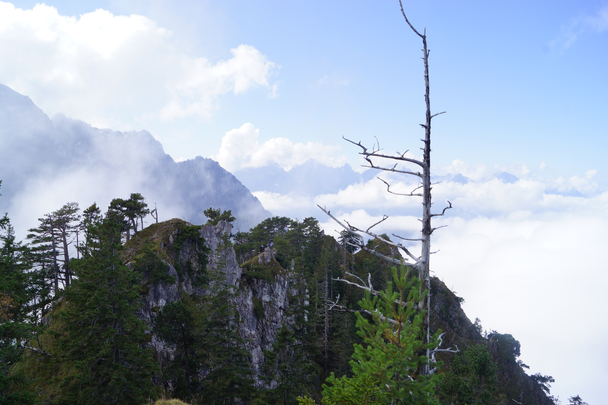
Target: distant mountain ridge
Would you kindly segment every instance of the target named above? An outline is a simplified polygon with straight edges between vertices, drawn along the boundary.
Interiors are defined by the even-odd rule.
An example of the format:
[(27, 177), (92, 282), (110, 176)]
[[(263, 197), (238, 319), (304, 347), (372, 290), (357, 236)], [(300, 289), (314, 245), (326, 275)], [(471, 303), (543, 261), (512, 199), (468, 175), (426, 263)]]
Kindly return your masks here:
[(40, 215), (59, 208), (68, 201), (77, 201), (83, 206), (97, 202), (101, 207), (115, 197), (127, 198), (131, 192), (142, 192), (151, 208), (156, 203), (162, 218), (180, 217), (198, 225), (207, 221), (202, 212), (209, 207), (230, 209), (237, 218), (237, 226), (245, 230), (271, 215), (238, 179), (225, 170), (215, 161), (203, 157), (177, 163), (165, 153), (161, 144), (147, 131), (122, 132), (95, 128), (86, 123), (59, 115), (51, 119), (28, 98), (0, 84), (0, 177), (2, 181), (0, 211), (14, 210), (47, 194), (58, 201), (59, 206), (51, 206), (44, 212), (34, 213)]
[(274, 162), (266, 166), (238, 170), (234, 174), (242, 183), (252, 191), (263, 191), (282, 194), (290, 194), (314, 196), (314, 195), (334, 193), (351, 185), (368, 179), (369, 175), (374, 175), (370, 170), (362, 174), (355, 171), (347, 164), (336, 168), (327, 166), (311, 158), (287, 171)]

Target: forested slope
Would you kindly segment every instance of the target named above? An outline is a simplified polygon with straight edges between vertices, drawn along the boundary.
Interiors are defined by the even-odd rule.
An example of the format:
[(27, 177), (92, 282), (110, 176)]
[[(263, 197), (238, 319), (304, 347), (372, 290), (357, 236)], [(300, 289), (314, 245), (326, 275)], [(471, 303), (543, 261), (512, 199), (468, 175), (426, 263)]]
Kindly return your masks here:
[[(323, 234), (314, 218), (298, 221), (277, 217), (267, 219), (249, 231), (232, 233), (230, 212), (205, 211), (210, 217), (206, 225), (196, 226), (178, 219), (154, 224), (138, 232), (125, 243), (120, 221), (116, 222), (111, 211), (90, 223), (79, 257), (69, 262), (74, 274), (72, 283), (49, 298), (36, 319), (12, 318), (31, 328), (13, 346), (17, 354), (2, 374), (8, 379), (0, 395), (20, 395), (32, 403), (141, 403), (146, 398), (173, 397), (194, 403), (295, 404), (297, 397), (305, 395), (320, 402), (323, 383), (332, 374), (350, 376), (354, 343), (361, 343), (354, 314), (363, 291), (339, 280), (347, 271), (370, 280), (377, 291), (387, 287), (391, 272), (389, 266), (368, 252), (353, 252), (345, 242)], [(518, 360), (519, 344), (510, 334), (484, 333), (479, 324), (470, 322), (460, 307), (460, 300), (436, 277), (432, 283), (432, 332), (442, 329), (442, 347), (458, 347), (459, 353), (439, 353), (441, 380), (435, 391), (442, 404), (488, 403), (553, 404), (546, 394), (546, 376), (527, 376)], [(4, 276), (0, 292), (16, 295), (19, 290), (6, 284)], [(3, 267), (6, 274), (23, 274), (11, 264)], [(376, 246), (386, 254), (393, 253), (385, 246)], [(371, 239), (369, 248), (378, 243)]]

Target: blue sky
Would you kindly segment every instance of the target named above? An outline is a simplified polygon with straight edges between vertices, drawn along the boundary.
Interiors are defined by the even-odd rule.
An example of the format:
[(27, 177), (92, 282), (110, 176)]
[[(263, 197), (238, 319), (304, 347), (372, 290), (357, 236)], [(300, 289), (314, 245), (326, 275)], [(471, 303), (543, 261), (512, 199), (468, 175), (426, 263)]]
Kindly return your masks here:
[[(431, 100), (434, 112), (448, 111), (433, 122), (433, 165), (435, 174), (463, 174), (473, 181), (465, 185), (448, 182), (435, 188), (436, 201), (452, 200), (456, 208), (443, 221), (451, 226), (438, 232), (434, 244), (441, 252), (433, 258), (435, 273), (466, 299), (465, 309), (471, 318), (480, 317), (485, 328), (513, 334), (522, 344), (522, 358), (534, 373), (552, 374), (556, 379), (552, 392), (563, 400), (578, 393), (591, 404), (604, 400), (602, 385), (606, 377), (608, 325), (600, 311), (607, 306), (604, 248), (608, 242), (608, 163), (604, 156), (608, 148), (608, 1), (461, 2), (428, 0), (404, 2), (410, 21), (421, 30), (426, 26), (430, 50)], [(409, 150), (418, 156), (424, 115), (421, 42), (404, 23), (397, 1), (128, 1), (49, 1), (42, 7), (31, 1), (0, 2), (0, 82), (29, 97), (50, 116), (59, 113), (113, 130), (149, 130), (175, 160), (212, 156), (230, 171), (269, 164), (274, 159), (286, 169), (313, 157), (328, 165), (360, 165), (357, 148), (342, 141), (341, 136), (372, 144), (376, 136), (387, 152)], [(341, 218), (373, 224), (380, 209), (394, 216), (391, 229), (414, 233), (418, 224), (411, 213), (419, 203), (403, 203), (383, 194), (381, 185), (354, 185), (335, 194), (316, 196), (281, 195), (252, 190), (272, 213), (299, 217), (319, 204), (334, 208)], [(521, 180), (509, 185), (492, 178), (499, 171), (509, 171)], [(332, 225), (318, 216), (328, 231)]]
[[(150, 95), (151, 105), (112, 110), (111, 103), (90, 106), (96, 111), (107, 110), (97, 123), (118, 128), (149, 129), (175, 159), (215, 155), (224, 134), (249, 122), (259, 129), (259, 143), (282, 136), (294, 142), (317, 142), (341, 148), (333, 155), (357, 166), (356, 151), (341, 141), (341, 136), (372, 142), (376, 135), (387, 149), (417, 148), (423, 114), (420, 40), (408, 31), (395, 1), (355, 2), (203, 1), (108, 1), (90, 2), (49, 2), (62, 16), (77, 16), (101, 8), (117, 15), (141, 14), (173, 34), (163, 39), (165, 55), (207, 59), (211, 64), (232, 58), (231, 50), (243, 44), (256, 48), (273, 66), (265, 76), (267, 85), (253, 85), (237, 95), (229, 91), (216, 96), (208, 113), (162, 121), (155, 117), (168, 95), (160, 91)], [(431, 85), (433, 110), (449, 112), (434, 122), (434, 164), (438, 171), (456, 158), (474, 164), (525, 164), (530, 170), (539, 170), (542, 161), (547, 175), (582, 175), (589, 169), (597, 170), (596, 179), (604, 185), (608, 179), (603, 156), (606, 149), (608, 121), (606, 111), (608, 23), (605, 1), (467, 2), (429, 1), (405, 3), (411, 20), (419, 29), (427, 28), (431, 55)], [(46, 111), (75, 115), (56, 102), (56, 94), (48, 89), (25, 93)], [(15, 7), (32, 8), (35, 2), (16, 0)], [(132, 85), (115, 91), (137, 92), (139, 87)], [(93, 112), (78, 111), (90, 123)]]

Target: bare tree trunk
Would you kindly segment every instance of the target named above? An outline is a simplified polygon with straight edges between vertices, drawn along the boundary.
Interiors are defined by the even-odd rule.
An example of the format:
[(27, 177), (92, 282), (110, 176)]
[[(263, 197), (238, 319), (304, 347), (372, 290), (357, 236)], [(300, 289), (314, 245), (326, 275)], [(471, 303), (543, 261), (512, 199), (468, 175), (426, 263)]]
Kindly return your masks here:
[(67, 231), (63, 230), (62, 229), (61, 241), (63, 245), (64, 265), (65, 284), (67, 287), (70, 283), (71, 279), (71, 275), (69, 267), (69, 259), (70, 261), (69, 254), (67, 236)]
[(324, 353), (324, 375), (327, 375), (328, 361), (328, 354), (329, 332), (329, 320), (330, 313), (328, 303), (329, 296), (328, 279), (327, 263), (325, 263), (325, 270), (324, 293), (324, 304), (324, 333), (323, 337)]
[(55, 297), (57, 296), (59, 289), (58, 281), (59, 275), (59, 271), (57, 261), (57, 254), (55, 238), (54, 229), (54, 225), (53, 221), (51, 217), (49, 217), (50, 221), (51, 230), (51, 236), (53, 255), (54, 278), (54, 293)]
[[(401, 11), (406, 22), (413, 32), (422, 39), (425, 89), (425, 102), (426, 108), (424, 124), (420, 124), (425, 130), (423, 153), (423, 160), (406, 157), (406, 152), (390, 155), (382, 154), (379, 146), (374, 145), (371, 151), (361, 144), (344, 138), (348, 141), (363, 149), (360, 153), (368, 163), (367, 167), (383, 171), (415, 176), (419, 178), (419, 186), (407, 194), (393, 192), (389, 183), (381, 179), (385, 184), (389, 193), (410, 197), (422, 197), (422, 226), (420, 239), (409, 239), (394, 235), (399, 240), (421, 242), (421, 252), (419, 257), (414, 254), (400, 242), (394, 242), (372, 231), (372, 228), (388, 219), (386, 215), (381, 220), (364, 230), (348, 223), (344, 224), (331, 214), (329, 210), (319, 206), (324, 212), (348, 231), (359, 234), (359, 239), (355, 241), (350, 240), (348, 243), (381, 258), (390, 263), (411, 267), (417, 270), (419, 277), (422, 282), (421, 288), (429, 291), (418, 304), (419, 309), (426, 312), (424, 329), (426, 336), (426, 343), (430, 342), (430, 290), (431, 286), (430, 271), (431, 236), (436, 228), (432, 227), (431, 221), (433, 217), (444, 215), (445, 211), (452, 207), (450, 201), (440, 214), (431, 214), (432, 201), (431, 188), (431, 122), (434, 117), (443, 113), (432, 114), (430, 102), (430, 87), (428, 58), (429, 54), (426, 37), (426, 29), (422, 34), (413, 27), (403, 10), (402, 1), (399, 0)], [(397, 258), (388, 256), (366, 246), (361, 233), (368, 235), (404, 252), (403, 258)], [(341, 279), (337, 279), (367, 290), (373, 294), (377, 293), (368, 280), (369, 286), (361, 279), (356, 282)], [(422, 374), (428, 376), (431, 372), (431, 365), (427, 364), (423, 367)], [(417, 170), (404, 168), (398, 164), (411, 164), (417, 166)], [(396, 161), (395, 165), (385, 165), (383, 159)], [(427, 358), (431, 359), (431, 350), (427, 348), (426, 353)], [(348, 276), (355, 276), (347, 272)], [(378, 159), (381, 163), (377, 164)]]

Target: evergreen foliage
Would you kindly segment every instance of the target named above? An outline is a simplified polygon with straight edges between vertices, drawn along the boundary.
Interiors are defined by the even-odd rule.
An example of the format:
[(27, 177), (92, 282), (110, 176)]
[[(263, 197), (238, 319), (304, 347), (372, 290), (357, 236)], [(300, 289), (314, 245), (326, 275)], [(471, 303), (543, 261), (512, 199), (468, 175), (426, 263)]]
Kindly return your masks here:
[[(537, 374), (522, 381), (523, 370), (512, 379), (514, 370), (521, 370), (519, 342), (509, 335), (493, 332), (483, 337), (479, 323), (469, 325), (453, 316), (460, 309), (457, 297), (436, 279), (436, 318), (444, 323), (430, 326), (450, 330), (466, 352), (455, 355), (439, 353), (446, 364), (430, 377), (419, 375), (426, 362), (421, 313), (413, 305), (421, 300), (420, 282), (404, 269), (393, 270), (369, 252), (348, 250), (343, 233), (339, 242), (323, 234), (314, 217), (299, 221), (279, 217), (269, 218), (248, 232), (222, 236), (214, 257), (210, 258), (199, 227), (177, 219), (153, 225), (131, 239), (124, 250), (120, 233), (135, 226), (121, 209), (111, 209), (103, 216), (95, 203), (84, 211), (78, 228), (85, 236), (79, 240), (81, 259), (64, 259), (60, 231), (39, 231), (30, 248), (16, 242), (7, 217), (0, 218), (0, 404), (30, 404), (36, 400), (56, 404), (146, 403), (163, 392), (192, 404), (280, 404), (419, 403), (492, 403), (516, 400), (522, 403), (535, 403), (529, 391), (518, 390), (524, 382), (547, 394), (553, 377)], [(240, 288), (269, 286), (279, 280), (288, 280), (287, 306), (283, 308), (282, 324), (271, 347), (265, 345), (255, 388), (247, 345), (240, 336), (235, 294)], [(182, 293), (180, 300), (151, 308), (151, 331), (137, 318), (142, 302), (139, 296), (163, 284)], [(348, 272), (367, 280), (369, 275), (375, 290), (385, 289), (380, 296), (364, 295), (359, 289), (335, 280)], [(240, 283), (229, 287), (223, 274), (234, 248), (243, 271)], [(265, 324), (275, 315), (257, 291), (252, 299), (257, 322)], [(148, 349), (152, 336), (173, 350), (171, 360)], [(369, 240), (367, 246), (390, 256), (395, 253), (377, 240)], [(231, 212), (209, 209), (210, 220), (230, 220)], [(268, 247), (274, 259), (262, 266), (255, 256)], [(169, 266), (175, 266), (179, 280), (169, 275)], [(55, 280), (61, 288), (54, 291)]]
[(175, 277), (171, 276), (168, 272), (169, 265), (162, 261), (154, 251), (153, 243), (148, 239), (144, 241), (144, 242), (140, 250), (141, 254), (133, 258), (134, 264), (133, 270), (142, 274), (144, 283), (148, 285), (153, 285), (161, 283), (169, 284), (175, 282)]
[(185, 299), (166, 304), (159, 313), (154, 322), (153, 333), (159, 338), (175, 349), (175, 357), (172, 363), (164, 368), (162, 380), (165, 384), (165, 389), (169, 389), (169, 383), (171, 384), (173, 397), (190, 400), (200, 393), (202, 382), (199, 376), (204, 363), (203, 351), (204, 347), (203, 337), (197, 329), (195, 320), (198, 314), (195, 306), (188, 298), (184, 297)]
[(31, 339), (35, 326), (31, 314), (32, 291), (29, 287), (29, 264), (27, 259), (28, 249), (15, 241), (14, 232), (7, 215), (0, 218), (0, 341), (0, 405), (28, 405), (34, 403), (34, 395), (27, 390), (14, 387), (25, 378), (24, 373), (10, 373), (11, 368), (22, 358), (27, 342)]
[(116, 198), (112, 200), (109, 207), (109, 211), (119, 214), (117, 218), (120, 218), (121, 228), (121, 232), (127, 231), (127, 241), (130, 237), (130, 230), (133, 229), (136, 235), (138, 231), (138, 224), (141, 219), (143, 227), (143, 218), (150, 212), (143, 196), (139, 193), (131, 193), (130, 198), (126, 200), (120, 198)]
[(39, 226), (28, 230), (27, 238), (31, 241), (31, 256), (40, 282), (48, 283), (52, 289), (54, 298), (59, 297), (59, 291), (71, 283), (73, 275), (70, 269), (70, 245), (75, 241), (79, 226), (80, 217), (79, 213), (80, 209), (77, 203), (72, 202), (66, 204), (59, 209), (50, 213), (39, 219)]
[[(173, 251), (175, 269), (180, 273), (185, 272), (192, 280), (194, 285), (201, 286), (205, 285), (209, 280), (206, 270), (209, 250), (204, 244), (204, 240), (201, 234), (200, 226), (182, 224), (179, 228), (173, 244), (174, 252)], [(196, 251), (195, 265), (192, 264), (193, 260), (189, 256), (191, 251)]]
[[(440, 378), (435, 374), (425, 376), (418, 373), (422, 365), (428, 363), (428, 359), (422, 355), (427, 346), (424, 342), (424, 332), (422, 327), (425, 313), (417, 311), (416, 306), (423, 297), (419, 294), (421, 281), (409, 275), (409, 269), (393, 269), (393, 281), (388, 283), (387, 288), (377, 296), (371, 296), (368, 292), (360, 304), (361, 308), (371, 316), (371, 321), (358, 311), (357, 316), (358, 333), (364, 340), (364, 345), (356, 344), (351, 364), (354, 376), (338, 378), (333, 374), (329, 377), (323, 391), (323, 403), (328, 405), (347, 404), (439, 404), (435, 394), (435, 387)], [(429, 344), (431, 348), (436, 347), (438, 335), (434, 335)]]
[(587, 403), (583, 401), (581, 397), (578, 395), (571, 397), (568, 399), (569, 403), (569, 405), (588, 405)]
[(497, 393), (497, 367), (487, 346), (483, 343), (469, 347), (462, 353), (457, 354), (451, 364), (452, 371), (446, 374), (439, 387), (440, 397), (444, 403), (448, 403), (456, 405), (461, 404), (479, 404), (490, 405), (500, 403)]
[(64, 293), (65, 304), (55, 315), (61, 323), (61, 328), (49, 332), (51, 353), (47, 370), (64, 370), (54, 379), (58, 389), (53, 402), (59, 404), (141, 404), (155, 395), (151, 382), (155, 368), (150, 350), (142, 348), (149, 338), (145, 331), (145, 324), (134, 315), (141, 304), (138, 295), (140, 280), (137, 274), (124, 265), (120, 259), (122, 223), (113, 215), (107, 215), (104, 219), (89, 226), (86, 248), (82, 248), (82, 258), (74, 261), (74, 268), (77, 279)]
[(276, 341), (271, 350), (264, 351), (265, 361), (262, 377), (263, 381), (270, 387), (263, 395), (263, 403), (270, 404), (297, 404), (297, 397), (303, 395), (314, 395), (314, 377), (315, 373), (314, 366), (307, 355), (302, 342), (297, 340), (294, 331), (284, 323), (276, 336)]
[[(205, 270), (207, 280), (200, 286), (205, 288), (206, 293), (195, 300), (186, 295), (176, 302), (166, 304), (159, 312), (154, 322), (153, 333), (175, 349), (175, 360), (162, 368), (162, 379), (165, 389), (171, 391), (173, 397), (194, 403), (217, 404), (231, 404), (255, 397), (256, 390), (253, 384), (252, 373), (249, 362), (250, 354), (243, 348), (243, 341), (238, 334), (233, 293), (226, 283), (222, 273)], [(230, 249), (229, 241), (225, 238), (219, 252), (218, 262), (222, 265), (222, 249)], [(181, 231), (192, 237), (185, 226)], [(177, 253), (182, 248), (176, 248)]]
[(209, 219), (205, 225), (211, 225), (215, 226), (220, 222), (218, 221), (224, 220), (230, 223), (234, 222), (237, 219), (232, 215), (231, 210), (222, 211), (220, 208), (216, 209), (211, 207), (204, 211), (204, 215)]

